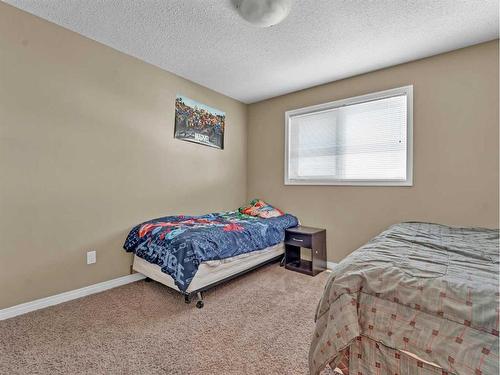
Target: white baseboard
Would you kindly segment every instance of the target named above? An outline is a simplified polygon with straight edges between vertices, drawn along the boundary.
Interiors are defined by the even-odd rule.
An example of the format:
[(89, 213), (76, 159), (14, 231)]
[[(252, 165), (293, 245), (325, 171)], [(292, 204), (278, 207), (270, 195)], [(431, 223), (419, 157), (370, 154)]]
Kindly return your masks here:
[(81, 288), (40, 299), (17, 305), (0, 310), (0, 320), (4, 320), (10, 318), (33, 311), (79, 298), (120, 286), (144, 279), (146, 277), (138, 272), (133, 274), (129, 275)]
[[(97, 293), (123, 285), (141, 280), (147, 278), (143, 274), (137, 273), (129, 275), (81, 288), (40, 299), (17, 305), (0, 310), (0, 320), (4, 320), (10, 318), (30, 312), (48, 307), (86, 296)], [(333, 262), (327, 262), (327, 269), (332, 270), (338, 263)]]
[(334, 267), (338, 265), (338, 263), (332, 262), (327, 261), (327, 269), (332, 270), (333, 270)]

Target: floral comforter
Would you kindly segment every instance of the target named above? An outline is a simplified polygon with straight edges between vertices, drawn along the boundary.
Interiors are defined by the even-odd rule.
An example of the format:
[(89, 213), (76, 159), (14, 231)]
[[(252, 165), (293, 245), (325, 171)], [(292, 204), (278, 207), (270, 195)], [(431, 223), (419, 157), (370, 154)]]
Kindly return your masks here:
[(431, 223), (402, 223), (391, 227), (342, 261), (334, 270), (327, 284), (316, 314), (316, 328), (309, 354), (311, 374), (318, 374), (329, 362), (333, 367), (338, 366), (344, 354), (350, 350), (349, 363), (349, 374), (424, 374), (425, 363), (416, 361), (414, 367), (410, 366), (400, 351), (409, 352), (438, 366), (441, 370), (433, 369), (433, 374), (488, 375), (499, 374), (499, 230), (477, 228), (455, 228)]

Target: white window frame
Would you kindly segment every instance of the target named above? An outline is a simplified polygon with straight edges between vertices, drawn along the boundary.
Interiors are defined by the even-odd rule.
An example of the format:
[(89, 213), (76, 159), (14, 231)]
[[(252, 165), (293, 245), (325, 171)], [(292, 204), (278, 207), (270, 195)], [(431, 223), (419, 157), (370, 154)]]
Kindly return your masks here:
[[(413, 186), (413, 85), (409, 85), (401, 87), (363, 95), (298, 109), (292, 110), (285, 112), (285, 139), (284, 170), (284, 185), (337, 185), (360, 186)], [(289, 162), (290, 152), (289, 148), (290, 140), (290, 132), (291, 118), (331, 110), (337, 108), (376, 100), (385, 99), (406, 94), (407, 100), (407, 155), (406, 159), (407, 163), (406, 167), (407, 177), (403, 180), (353, 179), (348, 180), (344, 179), (289, 179)]]

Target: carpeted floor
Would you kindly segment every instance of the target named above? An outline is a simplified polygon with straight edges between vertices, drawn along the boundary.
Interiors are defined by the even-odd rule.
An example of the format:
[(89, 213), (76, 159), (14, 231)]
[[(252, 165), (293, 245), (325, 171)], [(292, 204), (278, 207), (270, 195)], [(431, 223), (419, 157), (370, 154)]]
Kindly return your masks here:
[(158, 283), (142, 281), (0, 322), (0, 374), (303, 374), (307, 374), (307, 356), (314, 325), (313, 319), (316, 306), (329, 274), (325, 272), (313, 277), (286, 270), (273, 263), (205, 293), (205, 308), (199, 310), (192, 304), (186, 305), (181, 296)]

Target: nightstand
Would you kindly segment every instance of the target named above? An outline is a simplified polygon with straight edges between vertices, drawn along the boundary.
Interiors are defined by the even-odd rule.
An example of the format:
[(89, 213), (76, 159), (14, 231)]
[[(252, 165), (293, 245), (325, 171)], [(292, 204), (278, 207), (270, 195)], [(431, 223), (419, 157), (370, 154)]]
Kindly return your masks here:
[[(302, 226), (286, 229), (284, 242), (285, 246), (285, 257), (284, 261), (286, 269), (292, 270), (314, 276), (326, 269), (326, 230), (324, 229)], [(306, 248), (311, 249), (311, 260), (301, 259), (301, 248)]]

